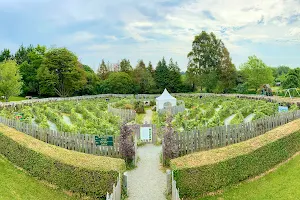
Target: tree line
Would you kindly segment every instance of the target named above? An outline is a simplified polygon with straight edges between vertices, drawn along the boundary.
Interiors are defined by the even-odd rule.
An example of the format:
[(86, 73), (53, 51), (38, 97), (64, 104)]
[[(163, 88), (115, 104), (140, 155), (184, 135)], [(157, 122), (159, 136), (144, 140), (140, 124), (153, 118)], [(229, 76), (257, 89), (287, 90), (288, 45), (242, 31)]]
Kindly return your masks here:
[(48, 97), (57, 96), (65, 97), (76, 95), (91, 95), (105, 93), (118, 93), (122, 94), (133, 93), (159, 93), (166, 87), (172, 92), (190, 92), (192, 89), (183, 79), (177, 62), (174, 62), (172, 57), (168, 63), (163, 57), (157, 64), (155, 69), (150, 61), (147, 66), (143, 60), (139, 60), (134, 68), (128, 59), (124, 59), (116, 66), (102, 60), (96, 73), (91, 67), (80, 62), (77, 56), (66, 48), (54, 48), (48, 49), (44, 46), (38, 45), (35, 47), (31, 45), (25, 48), (22, 44), (15, 54), (11, 54), (10, 49), (4, 49), (0, 55), (0, 95), (5, 96), (6, 100), (11, 96), (15, 95)]
[(161, 93), (165, 87), (171, 92), (192, 92), (197, 91), (223, 93), (247, 93), (251, 92), (256, 93), (263, 84), (275, 85), (276, 82), (280, 82), (283, 88), (292, 88), (300, 86), (300, 68), (292, 69), (287, 66), (271, 67), (266, 65), (262, 60), (255, 56), (250, 56), (247, 61), (237, 68), (232, 62), (229, 52), (224, 43), (213, 34), (203, 31), (198, 35), (196, 35), (192, 44), (192, 50), (186, 55), (189, 60), (186, 73), (181, 72), (178, 63), (171, 58), (167, 63), (164, 57), (154, 66), (151, 62), (147, 63), (140, 59), (134, 67), (131, 63), (129, 59), (124, 59), (116, 65), (106, 62), (102, 59), (96, 72), (91, 67), (80, 62), (77, 56), (72, 52), (66, 48), (49, 48), (39, 45), (35, 46), (31, 45), (27, 47), (21, 45), (15, 54), (12, 54), (9, 49), (4, 49), (0, 54), (0, 95), (7, 99), (11, 96), (21, 95), (25, 95), (44, 97), (59, 96), (63, 97), (77, 95), (91, 95), (105, 93), (118, 93), (122, 94), (131, 93)]
[(216, 37), (213, 33), (208, 33), (202, 30), (202, 34), (196, 35), (192, 44), (192, 49), (187, 56), (189, 60), (187, 74), (187, 80), (189, 81), (193, 88), (198, 87), (202, 91), (220, 93), (259, 93), (262, 85), (267, 84), (271, 86), (280, 85), (283, 89), (300, 87), (300, 68), (291, 69), (287, 66), (271, 67), (267, 65), (260, 59), (254, 55), (248, 57), (248, 61), (240, 65), (238, 70), (232, 62), (229, 52), (222, 41)]

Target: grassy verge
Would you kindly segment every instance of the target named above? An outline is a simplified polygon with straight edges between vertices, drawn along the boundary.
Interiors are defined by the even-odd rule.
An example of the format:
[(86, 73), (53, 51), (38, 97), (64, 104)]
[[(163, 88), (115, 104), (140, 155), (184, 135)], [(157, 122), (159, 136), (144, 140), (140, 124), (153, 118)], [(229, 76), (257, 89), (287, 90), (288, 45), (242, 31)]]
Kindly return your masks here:
[(241, 200), (239, 199), (248, 200), (264, 200), (266, 199), (279, 200), (283, 199), (288, 200), (292, 200), (300, 198), (300, 183), (299, 179), (300, 175), (300, 157), (299, 153), (296, 157), (281, 166), (276, 170), (256, 180), (250, 182), (246, 182), (234, 187), (225, 188), (222, 194), (204, 198), (201, 199), (206, 200), (220, 200), (218, 199), (227, 200)]
[[(26, 100), (26, 98), (22, 97), (15, 97), (13, 96), (8, 99), (9, 102), (14, 101), (19, 101)], [(2, 98), (0, 101), (3, 102), (4, 102), (4, 101)]]
[(28, 175), (24, 172), (16, 167), (0, 154), (0, 199), (3, 200), (26, 199), (34, 200), (47, 199), (59, 199), (64, 200), (75, 199), (66, 195), (66, 194), (59, 190), (55, 189), (49, 187), (32, 177)]
[(180, 194), (186, 198), (193, 198), (206, 195), (206, 194), (223, 188), (229, 186), (237, 184), (242, 181), (261, 174), (271, 169), (278, 164), (288, 159), (297, 152), (300, 151), (300, 120), (296, 120), (294, 121), (270, 131), (265, 134), (238, 144), (231, 145), (223, 148), (211, 150), (209, 151), (199, 152), (171, 160), (171, 166), (174, 171), (175, 179), (180, 190)]
[(96, 156), (68, 150), (45, 143), (32, 137), (0, 124), (0, 153), (4, 155), (9, 160), (14, 164), (22, 168), (31, 175), (40, 179), (44, 180), (61, 188), (81, 195), (86, 195), (98, 198), (104, 197), (107, 192), (111, 192), (112, 186), (116, 181), (119, 174), (125, 170), (125, 165), (124, 160), (106, 157)]

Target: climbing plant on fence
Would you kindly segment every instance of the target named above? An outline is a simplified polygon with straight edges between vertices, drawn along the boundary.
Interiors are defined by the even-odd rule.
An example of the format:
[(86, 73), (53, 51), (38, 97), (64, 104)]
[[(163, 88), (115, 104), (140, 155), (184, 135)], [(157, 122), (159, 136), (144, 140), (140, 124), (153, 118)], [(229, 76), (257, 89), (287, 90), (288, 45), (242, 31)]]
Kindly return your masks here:
[(121, 128), (120, 137), (120, 154), (122, 158), (126, 160), (127, 165), (129, 165), (133, 162), (135, 154), (135, 149), (134, 142), (131, 129), (130, 128), (130, 127), (124, 124)]
[(169, 164), (169, 161), (174, 158), (178, 157), (179, 153), (177, 144), (174, 136), (175, 134), (174, 130), (171, 123), (172, 121), (172, 117), (170, 116), (168, 116), (166, 122), (165, 132), (163, 138), (163, 164), (164, 166)]

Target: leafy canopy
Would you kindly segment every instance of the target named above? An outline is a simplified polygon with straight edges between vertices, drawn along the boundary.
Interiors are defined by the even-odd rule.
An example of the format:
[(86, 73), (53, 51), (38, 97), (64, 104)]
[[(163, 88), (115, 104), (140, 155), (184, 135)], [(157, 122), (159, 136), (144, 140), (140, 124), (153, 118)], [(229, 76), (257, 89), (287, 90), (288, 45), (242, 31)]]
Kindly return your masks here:
[(21, 92), (22, 83), (21, 80), (21, 76), (20, 76), (18, 67), (15, 61), (9, 60), (1, 63), (0, 64), (0, 95), (5, 97), (5, 100), (8, 101), (9, 97), (19, 95)]
[(243, 75), (246, 79), (247, 84), (248, 82), (249, 87), (254, 89), (257, 90), (261, 85), (266, 84), (272, 84), (274, 80), (272, 69), (265, 64), (262, 60), (258, 58), (254, 55), (249, 57), (247, 62), (243, 64), (242, 64), (240, 68)]

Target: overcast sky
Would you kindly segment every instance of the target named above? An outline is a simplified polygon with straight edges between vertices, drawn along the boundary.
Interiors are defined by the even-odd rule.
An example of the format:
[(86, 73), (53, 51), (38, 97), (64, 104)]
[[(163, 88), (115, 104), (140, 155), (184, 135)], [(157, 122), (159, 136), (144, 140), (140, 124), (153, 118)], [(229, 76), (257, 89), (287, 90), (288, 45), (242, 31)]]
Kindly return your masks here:
[(191, 50), (191, 46), (194, 36), (202, 31), (212, 31), (223, 40), (231, 55), (233, 62), (237, 67), (242, 63), (247, 61), (247, 57), (254, 54), (270, 66), (287, 65), (293, 67), (300, 67), (300, 0), (184, 0), (54, 0), (0, 0), (0, 19), (1, 23), (0, 36), (0, 49), (8, 48), (15, 52), (21, 44), (27, 45), (32, 44), (40, 44), (48, 46), (67, 47), (77, 55), (82, 62), (96, 69), (102, 59), (115, 63), (124, 58), (129, 58), (134, 67), (138, 59), (142, 59), (146, 62), (152, 61), (155, 65), (164, 55), (167, 60), (171, 57), (178, 62), (182, 70), (186, 70), (187, 60), (186, 55)]

